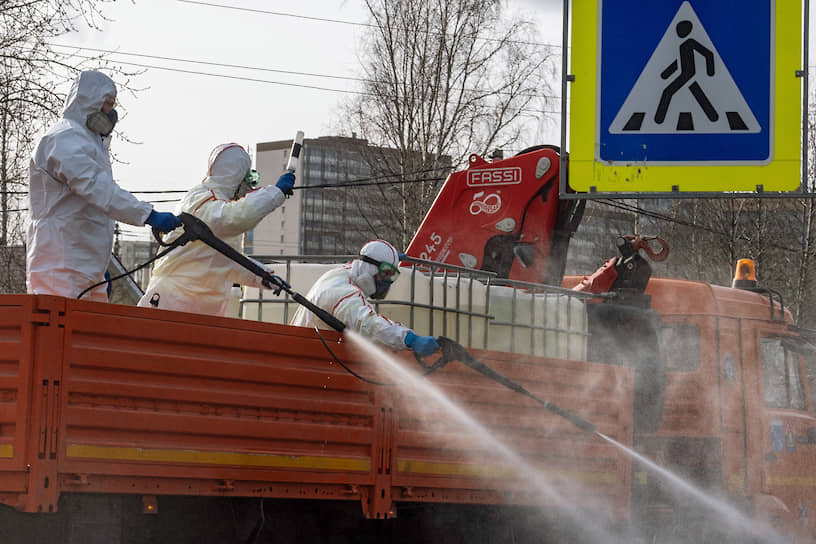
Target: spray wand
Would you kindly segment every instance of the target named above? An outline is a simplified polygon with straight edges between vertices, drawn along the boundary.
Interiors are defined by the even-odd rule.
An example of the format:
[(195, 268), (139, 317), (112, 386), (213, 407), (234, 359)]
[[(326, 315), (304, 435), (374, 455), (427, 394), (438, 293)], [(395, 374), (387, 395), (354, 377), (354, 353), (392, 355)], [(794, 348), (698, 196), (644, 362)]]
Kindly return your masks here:
[(462, 345), (446, 337), (440, 336), (437, 341), (441, 349), (441, 358), (430, 365), (426, 365), (419, 356), (416, 357), (418, 361), (426, 370), (426, 375), (452, 361), (456, 360), (502, 385), (512, 390), (520, 393), (532, 399), (548, 410), (565, 419), (586, 433), (595, 433), (596, 429), (593, 424), (566, 410), (550, 402), (535, 395), (519, 384), (494, 370), (482, 362), (472, 357)]

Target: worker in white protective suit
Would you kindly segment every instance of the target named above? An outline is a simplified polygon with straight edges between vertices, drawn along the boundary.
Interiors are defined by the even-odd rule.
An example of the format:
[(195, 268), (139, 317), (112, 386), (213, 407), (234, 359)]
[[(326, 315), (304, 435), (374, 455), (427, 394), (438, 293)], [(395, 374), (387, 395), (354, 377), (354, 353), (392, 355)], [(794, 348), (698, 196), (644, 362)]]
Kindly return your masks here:
[[(182, 223), (171, 213), (155, 212), (150, 203), (141, 201), (118, 186), (113, 179), (108, 150), (112, 131), (118, 117), (115, 109), (116, 87), (109, 77), (97, 71), (82, 71), (67, 96), (62, 118), (54, 124), (38, 142), (30, 162), (29, 209), (27, 236), (27, 292), (33, 294), (52, 294), (74, 298), (90, 286), (103, 281), (113, 246), (115, 220), (136, 226), (148, 224), (168, 233)], [(106, 302), (108, 298), (104, 284), (88, 293), (84, 298)]]
[[(233, 247), (239, 246), (241, 235), (255, 227), (265, 216), (280, 206), (285, 200), (285, 193), (290, 193), (295, 181), (294, 173), (283, 173), (276, 184), (252, 190), (259, 180), (258, 173), (251, 169), (251, 158), (239, 144), (230, 143), (217, 146), (210, 155), (207, 175), (202, 183), (187, 192), (176, 209), (177, 214), (184, 212), (196, 216), (209, 226), (215, 236)], [(262, 287), (262, 279), (200, 241), (194, 241), (175, 249), (156, 262), (148, 287), (138, 306), (226, 316), (232, 284)], [(170, 242), (182, 234), (181, 229), (168, 235), (164, 241)]]
[[(361, 248), (359, 258), (324, 273), (312, 287), (306, 296), (311, 302), (330, 313), (344, 323), (346, 327), (362, 334), (382, 345), (395, 349), (411, 349), (420, 356), (429, 355), (440, 349), (436, 339), (431, 336), (420, 336), (410, 329), (381, 315), (367, 302), (366, 297), (381, 299), (385, 297), (391, 285), (399, 275), (399, 254), (391, 244), (383, 240), (371, 240)], [(308, 327), (329, 328), (324, 322), (304, 307), (299, 307), (291, 321), (291, 325)]]

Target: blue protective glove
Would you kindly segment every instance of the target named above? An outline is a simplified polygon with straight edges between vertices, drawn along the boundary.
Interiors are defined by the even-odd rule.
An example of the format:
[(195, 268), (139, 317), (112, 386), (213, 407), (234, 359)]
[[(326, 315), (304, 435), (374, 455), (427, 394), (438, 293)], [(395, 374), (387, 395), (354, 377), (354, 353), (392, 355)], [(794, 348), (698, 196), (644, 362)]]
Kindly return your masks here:
[(285, 195), (292, 196), (293, 194), (293, 187), (295, 183), (295, 174), (291, 172), (287, 172), (280, 176), (280, 177), (275, 186), (282, 191)]
[(412, 349), (419, 356), (424, 357), (432, 354), (441, 348), (433, 336), (418, 336), (413, 331), (409, 331), (406, 335), (404, 342), (406, 346)]
[(106, 292), (109, 300), (112, 292), (111, 273), (106, 269), (104, 273), (104, 279), (105, 279), (107, 283), (106, 288)]
[(182, 224), (179, 218), (171, 213), (167, 212), (158, 212), (152, 210), (145, 222), (145, 224), (155, 228), (161, 232), (166, 233), (170, 232)]

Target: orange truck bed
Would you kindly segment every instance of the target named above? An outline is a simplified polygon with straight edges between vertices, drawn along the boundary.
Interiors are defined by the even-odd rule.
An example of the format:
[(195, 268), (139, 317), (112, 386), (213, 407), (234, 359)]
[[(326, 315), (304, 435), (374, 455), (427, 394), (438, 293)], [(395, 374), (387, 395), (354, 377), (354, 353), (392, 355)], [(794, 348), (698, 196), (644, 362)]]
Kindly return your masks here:
[[(443, 411), (406, 386), (373, 386), (353, 377), (332, 360), (314, 330), (302, 328), (37, 295), (1, 295), (0, 300), (0, 502), (28, 512), (56, 511), (60, 493), (226, 496), (360, 500), (367, 517), (392, 517), (400, 501), (496, 504), (527, 504), (541, 500), (516, 468)], [(533, 466), (561, 495), (582, 505), (581, 496), (601, 498), (621, 517), (629, 516), (631, 461), (605, 442), (584, 433), (529, 400), (454, 362), (427, 378)], [(534, 393), (594, 423), (599, 431), (629, 446), (632, 442), (632, 369), (624, 367), (473, 350), (473, 355)], [(324, 334), (337, 355), (359, 374), (387, 382), (392, 379), (374, 362), (354, 353), (334, 332)], [(404, 352), (403, 363), (417, 366)]]

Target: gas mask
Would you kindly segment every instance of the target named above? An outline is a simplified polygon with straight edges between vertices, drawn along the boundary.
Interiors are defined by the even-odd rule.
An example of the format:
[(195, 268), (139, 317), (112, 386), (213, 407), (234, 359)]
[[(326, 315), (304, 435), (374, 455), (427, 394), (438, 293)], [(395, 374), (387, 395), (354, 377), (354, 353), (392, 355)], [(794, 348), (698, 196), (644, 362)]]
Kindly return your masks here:
[(396, 280), (399, 275), (399, 269), (390, 263), (383, 261), (378, 261), (365, 255), (360, 255), (359, 259), (370, 264), (377, 266), (377, 272), (375, 276), (364, 275), (359, 277), (357, 281), (358, 286), (366, 293), (371, 292), (370, 298), (377, 300), (384, 299), (389, 290), (392, 283)]
[(378, 300), (385, 298), (391, 286), (392, 282), (387, 280), (381, 280), (376, 277), (374, 278), (375, 286), (375, 291), (371, 298)]
[(260, 175), (255, 169), (249, 169), (237, 188), (233, 196), (233, 200), (239, 199), (245, 196), (249, 192), (255, 189), (260, 181)]
[(104, 137), (109, 136), (111, 133), (118, 120), (118, 112), (114, 109), (112, 109), (106, 114), (101, 111), (94, 112), (86, 118), (86, 126), (92, 131), (99, 134)]

